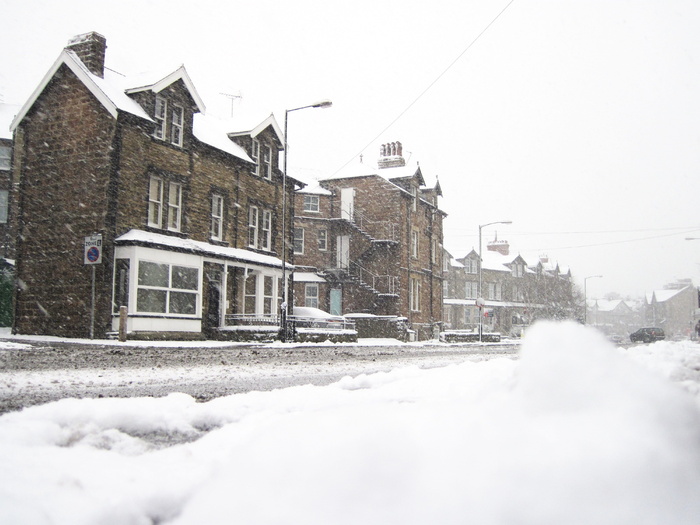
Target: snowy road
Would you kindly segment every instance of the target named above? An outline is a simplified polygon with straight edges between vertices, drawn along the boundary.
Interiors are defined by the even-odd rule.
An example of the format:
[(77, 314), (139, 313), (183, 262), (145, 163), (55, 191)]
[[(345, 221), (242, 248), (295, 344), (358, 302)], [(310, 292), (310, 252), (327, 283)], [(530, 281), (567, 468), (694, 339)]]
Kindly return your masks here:
[(231, 394), (256, 390), (265, 391), (303, 384), (326, 385), (348, 376), (352, 377), (414, 365), (424, 369), (468, 361), (481, 361), (495, 357), (517, 357), (517, 345), (486, 346), (427, 344), (399, 344), (388, 340), (366, 341), (356, 345), (255, 345), (227, 344), (215, 342), (195, 343), (94, 342), (57, 340), (34, 338), (10, 338), (0, 341), (0, 413), (64, 398), (162, 396), (175, 392), (186, 393), (201, 401)]
[(599, 332), (573, 323), (541, 323), (531, 328), (519, 348), (384, 344), (291, 346), (229, 346), (213, 343), (185, 346), (35, 341), (0, 338), (0, 392), (24, 396), (29, 404), (43, 397), (162, 394), (190, 389), (202, 398), (249, 388), (260, 390), (298, 383), (327, 382), (342, 375), (352, 375), (326, 386), (300, 386), (217, 397), (204, 404), (186, 393), (150, 397), (67, 399), (0, 414), (0, 523), (16, 525), (131, 525), (135, 524), (188, 525), (352, 524), (531, 525), (562, 523), (569, 525), (698, 525), (700, 503), (700, 343), (666, 341), (623, 348), (611, 345)]

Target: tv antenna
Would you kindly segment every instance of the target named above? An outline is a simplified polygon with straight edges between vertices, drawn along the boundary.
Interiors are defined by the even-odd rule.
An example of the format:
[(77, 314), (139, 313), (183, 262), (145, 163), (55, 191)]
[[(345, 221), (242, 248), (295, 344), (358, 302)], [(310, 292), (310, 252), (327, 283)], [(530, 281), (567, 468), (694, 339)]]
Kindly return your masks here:
[(242, 99), (243, 97), (240, 91), (239, 92), (235, 94), (220, 92), (219, 94), (225, 97), (230, 99), (231, 103), (231, 117), (233, 117), (234, 111), (234, 101)]

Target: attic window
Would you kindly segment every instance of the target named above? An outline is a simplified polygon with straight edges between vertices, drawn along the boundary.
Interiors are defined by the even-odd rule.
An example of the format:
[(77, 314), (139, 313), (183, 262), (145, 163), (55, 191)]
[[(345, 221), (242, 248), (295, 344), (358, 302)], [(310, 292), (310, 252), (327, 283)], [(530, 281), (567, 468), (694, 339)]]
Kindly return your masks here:
[(260, 142), (256, 139), (252, 139), (252, 144), (251, 157), (255, 164), (254, 174), (259, 177), (260, 171), (260, 165), (259, 161), (260, 153)]
[(265, 145), (263, 150), (264, 152), (263, 156), (264, 170), (263, 176), (267, 179), (270, 180), (272, 176), (272, 151), (270, 145)]
[(159, 96), (156, 96), (155, 111), (155, 116), (156, 126), (154, 132), (154, 137), (163, 140), (165, 137), (166, 116), (167, 112), (167, 101), (163, 98)]
[(178, 146), (183, 146), (183, 133), (184, 113), (184, 109), (180, 106), (174, 105), (172, 112), (171, 137), (171, 143)]

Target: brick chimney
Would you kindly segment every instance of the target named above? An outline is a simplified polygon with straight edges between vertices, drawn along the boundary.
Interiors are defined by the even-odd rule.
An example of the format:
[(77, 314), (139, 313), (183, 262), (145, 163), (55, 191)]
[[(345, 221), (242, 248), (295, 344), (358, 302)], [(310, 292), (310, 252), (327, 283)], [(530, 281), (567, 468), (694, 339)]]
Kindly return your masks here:
[(402, 144), (398, 141), (381, 145), (380, 150), (380, 157), (378, 161), (378, 166), (380, 169), (384, 168), (401, 167), (405, 166), (405, 160), (402, 154)]
[(73, 37), (68, 43), (66, 48), (76, 53), (81, 60), (91, 73), (104, 79), (104, 71), (105, 55), (107, 46), (105, 37), (95, 32), (91, 32)]
[(497, 252), (505, 256), (509, 256), (509, 245), (508, 241), (495, 239), (487, 244), (487, 250)]

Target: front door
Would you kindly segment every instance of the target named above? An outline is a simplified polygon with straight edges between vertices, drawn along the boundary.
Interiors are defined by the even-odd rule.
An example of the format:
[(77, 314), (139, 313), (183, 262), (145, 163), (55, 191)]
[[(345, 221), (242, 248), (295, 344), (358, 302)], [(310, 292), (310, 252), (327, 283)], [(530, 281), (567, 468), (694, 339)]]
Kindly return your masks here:
[(342, 315), (342, 289), (338, 288), (332, 288), (330, 291), (330, 315)]

